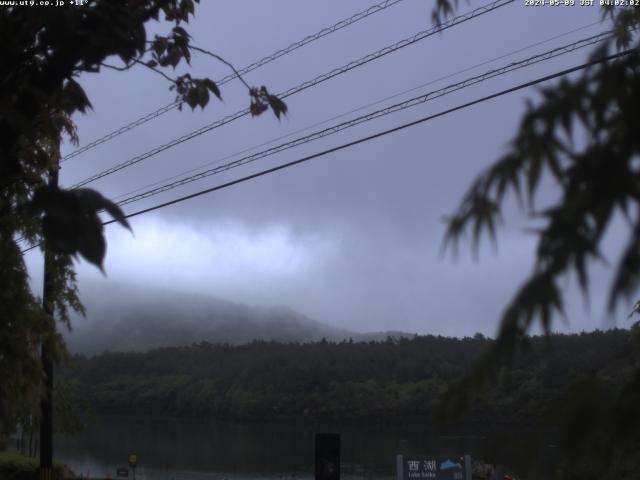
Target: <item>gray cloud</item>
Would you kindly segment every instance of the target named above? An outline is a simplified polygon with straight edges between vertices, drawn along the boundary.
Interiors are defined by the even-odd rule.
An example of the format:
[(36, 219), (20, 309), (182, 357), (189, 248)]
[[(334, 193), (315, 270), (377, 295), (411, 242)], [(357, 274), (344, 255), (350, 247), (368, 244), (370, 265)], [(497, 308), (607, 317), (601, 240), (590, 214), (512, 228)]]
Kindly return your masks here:
[[(439, 254), (444, 230), (442, 216), (451, 212), (474, 177), (500, 155), (516, 128), (526, 97), (536, 97), (529, 91), (440, 118), (430, 123), (132, 220), (135, 236), (109, 226), (108, 279), (84, 264), (80, 265), (80, 282), (113, 280), (204, 292), (233, 300), (266, 305), (285, 304), (326, 323), (363, 331), (391, 329), (450, 335), (494, 334), (497, 318), (520, 281), (530, 272), (535, 242), (522, 232), (525, 221), (514, 205), (507, 206), (509, 225), (501, 234), (497, 255), (483, 246), (478, 263), (471, 259), (466, 245), (457, 263)], [(599, 19), (598, 8), (529, 9), (517, 2), (493, 14), (472, 21), (288, 99), (290, 115), (280, 123), (269, 113), (257, 119), (244, 119), (204, 135), (91, 185), (112, 197), (201, 164), (209, 162), (476, 63)], [(370, 2), (336, 2), (317, 4), (290, 1), (273, 3), (204, 2), (191, 29), (196, 44), (211, 48), (240, 67), (367, 6)], [(430, 4), (411, 0), (251, 73), (246, 80), (278, 92), (430, 26)], [(204, 112), (175, 111), (64, 164), (61, 181), (67, 185), (247, 106), (247, 94), (236, 82), (223, 88), (224, 103), (213, 101)], [(579, 63), (588, 52), (581, 51), (375, 122), (127, 207), (128, 212), (204, 188), (396, 125), (561, 68)], [(171, 101), (166, 83), (151, 72), (137, 70), (124, 74), (107, 71), (82, 78), (96, 112), (76, 118), (83, 143)], [(592, 329), (604, 325), (602, 315), (608, 274), (602, 267), (594, 267), (591, 313), (586, 313), (576, 288), (567, 287), (569, 326), (556, 323), (560, 330)], [(596, 26), (421, 90), (427, 91), (604, 29)], [(227, 73), (224, 66), (204, 58), (195, 58), (194, 73), (219, 78)], [(612, 229), (609, 251), (620, 249), (615, 240), (625, 227), (619, 221)], [(36, 278), (37, 260), (30, 256)]]

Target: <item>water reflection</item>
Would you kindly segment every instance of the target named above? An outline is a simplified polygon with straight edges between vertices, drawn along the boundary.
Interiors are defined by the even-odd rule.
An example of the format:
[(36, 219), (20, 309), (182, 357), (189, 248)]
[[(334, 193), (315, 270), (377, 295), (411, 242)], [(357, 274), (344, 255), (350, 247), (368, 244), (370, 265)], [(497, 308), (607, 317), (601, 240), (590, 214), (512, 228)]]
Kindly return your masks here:
[(145, 474), (145, 480), (164, 479), (205, 480), (247, 480), (251, 478), (266, 478), (276, 480), (304, 480), (312, 477), (314, 461), (314, 435), (319, 432), (341, 433), (341, 454), (343, 465), (343, 478), (391, 478), (394, 474), (396, 454), (468, 454), (491, 462), (509, 465), (529, 478), (543, 478), (549, 474), (553, 464), (553, 449), (548, 448), (550, 434), (539, 430), (467, 428), (443, 432), (421, 423), (400, 426), (394, 425), (282, 424), (218, 422), (209, 420), (145, 417), (116, 417), (105, 416), (97, 418), (86, 431), (76, 437), (55, 437), (55, 456), (78, 473), (115, 477), (116, 468), (126, 466), (129, 454), (136, 453)]

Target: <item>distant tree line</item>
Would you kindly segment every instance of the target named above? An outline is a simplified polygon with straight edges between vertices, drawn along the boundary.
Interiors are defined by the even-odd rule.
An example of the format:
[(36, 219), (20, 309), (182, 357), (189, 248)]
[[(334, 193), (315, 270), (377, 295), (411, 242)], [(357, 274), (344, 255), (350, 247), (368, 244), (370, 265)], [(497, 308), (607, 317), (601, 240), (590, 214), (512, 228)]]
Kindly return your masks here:
[[(306, 419), (397, 420), (435, 415), (449, 384), (460, 378), (493, 341), (477, 335), (473, 338), (458, 339), (423, 335), (412, 339), (388, 338), (386, 342), (355, 343), (351, 341), (332, 343), (324, 341), (310, 344), (263, 342), (234, 346), (203, 343), (186, 347), (164, 348), (144, 353), (105, 353), (95, 357), (75, 356), (60, 372), (66, 380), (74, 382), (97, 413), (202, 416), (230, 419)], [(587, 382), (597, 384), (602, 391), (616, 394), (631, 374), (638, 359), (629, 330), (529, 338), (526, 349), (501, 374), (497, 385), (474, 402), (465, 417), (465, 421), (500, 423), (555, 422), (566, 404), (567, 386)]]

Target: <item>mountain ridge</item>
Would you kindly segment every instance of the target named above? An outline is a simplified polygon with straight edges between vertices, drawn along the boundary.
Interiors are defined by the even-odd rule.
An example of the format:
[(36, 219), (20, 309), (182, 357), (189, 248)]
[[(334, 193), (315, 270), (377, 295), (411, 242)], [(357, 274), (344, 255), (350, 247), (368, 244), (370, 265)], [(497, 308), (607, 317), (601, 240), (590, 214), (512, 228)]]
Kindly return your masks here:
[(286, 306), (259, 307), (231, 301), (200, 293), (186, 293), (165, 289), (117, 283), (101, 284), (82, 284), (81, 297), (87, 312), (86, 319), (76, 314), (72, 319), (72, 332), (62, 332), (71, 353), (88, 354), (98, 354), (106, 351), (119, 352), (136, 351), (141, 352), (157, 348), (183, 346), (203, 342), (237, 345), (251, 342), (255, 340), (306, 343), (323, 340), (339, 341), (352, 339), (356, 341), (380, 341), (390, 336), (410, 338), (414, 335), (401, 332), (380, 332), (360, 333), (326, 324), (311, 318)]

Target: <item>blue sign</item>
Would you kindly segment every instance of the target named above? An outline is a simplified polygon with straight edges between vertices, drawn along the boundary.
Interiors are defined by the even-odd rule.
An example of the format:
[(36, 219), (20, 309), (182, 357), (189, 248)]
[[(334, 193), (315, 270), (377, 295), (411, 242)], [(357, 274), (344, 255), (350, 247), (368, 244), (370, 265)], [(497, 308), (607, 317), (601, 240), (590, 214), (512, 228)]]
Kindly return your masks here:
[(397, 455), (396, 480), (471, 480), (471, 456), (462, 456), (440, 457), (425, 455)]

